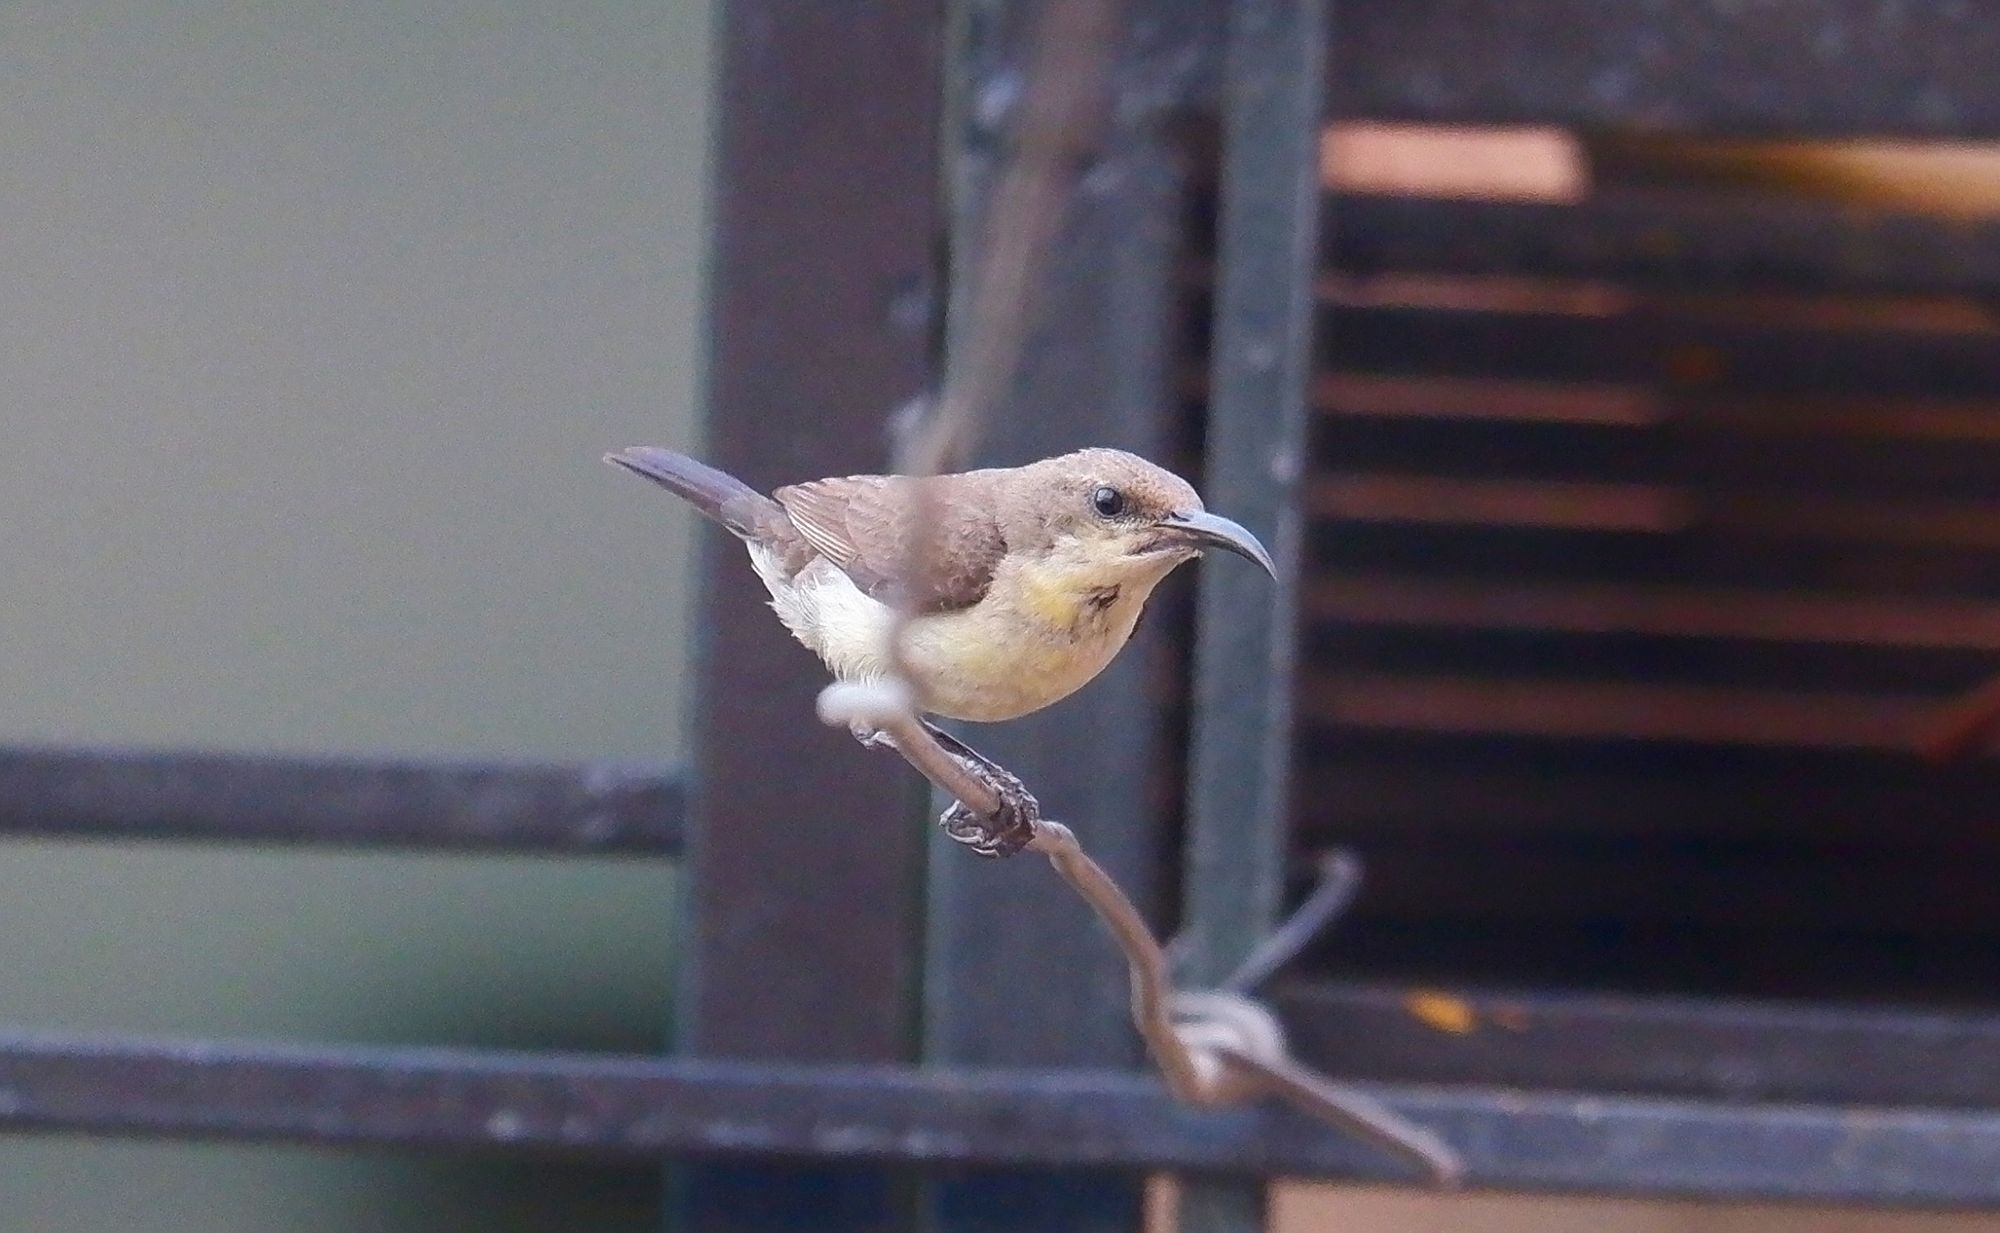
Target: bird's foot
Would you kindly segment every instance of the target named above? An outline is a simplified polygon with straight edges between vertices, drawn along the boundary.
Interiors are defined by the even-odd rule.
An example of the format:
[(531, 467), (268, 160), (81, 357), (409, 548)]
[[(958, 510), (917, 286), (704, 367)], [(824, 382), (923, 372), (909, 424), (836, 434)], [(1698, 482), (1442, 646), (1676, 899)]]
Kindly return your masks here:
[(976, 855), (993, 858), (1011, 857), (1024, 849), (1035, 838), (1039, 804), (1015, 776), (1003, 771), (998, 777), (989, 777), (982, 769), (972, 771), (986, 782), (1000, 799), (1000, 806), (992, 815), (981, 816), (961, 802), (954, 801), (940, 816), (939, 825), (949, 838), (967, 847)]
[(940, 815), (939, 824), (949, 838), (970, 848), (977, 855), (993, 858), (1012, 856), (1025, 848), (1034, 838), (1040, 815), (1038, 802), (1018, 776), (927, 722), (926, 729), (957, 762), (991, 791), (1000, 804), (991, 815), (982, 815), (961, 801), (955, 801)]

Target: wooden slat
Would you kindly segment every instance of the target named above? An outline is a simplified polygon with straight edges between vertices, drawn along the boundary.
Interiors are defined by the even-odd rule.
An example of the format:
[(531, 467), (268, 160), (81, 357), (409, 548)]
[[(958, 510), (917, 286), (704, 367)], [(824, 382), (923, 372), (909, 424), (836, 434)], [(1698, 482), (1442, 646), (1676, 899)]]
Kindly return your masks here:
[(1630, 634), (1582, 635), (1544, 631), (1478, 630), (1317, 624), (1307, 630), (1307, 660), (1318, 673), (1519, 683), (1524, 690), (1546, 682), (1603, 681), (1645, 687), (1676, 687), (1753, 694), (1934, 699), (1940, 709), (1967, 683), (1989, 672), (1996, 660), (1992, 653), (1727, 639), (1669, 638)]
[(1325, 475), (1312, 486), (1308, 501), (1318, 516), (1364, 522), (1527, 528), (1666, 536), (1699, 528), (1779, 539), (1852, 540), (1879, 544), (2000, 550), (2000, 507), (1948, 502), (1900, 502), (1770, 497), (1702, 497), (1676, 485), (1469, 479), (1413, 474)]
[(1494, 583), (1417, 577), (1341, 577), (1319, 577), (1307, 591), (1305, 612), (1316, 619), (1388, 625), (1478, 630), (1549, 631), (1589, 635), (1616, 634), (1993, 651), (2000, 659), (2000, 604), (1936, 599), (1769, 593), (1694, 588)]
[(1465, 841), (1449, 845), (1376, 846), (1370, 850), (1367, 883), (1355, 912), (1372, 917), (1459, 921), (1584, 922), (1599, 928), (1660, 927), (1927, 935), (2000, 932), (2000, 857), (1990, 852), (1977, 859), (1958, 852), (1884, 852), (1869, 848), (1842, 850), (1799, 844), (1748, 850), (1721, 844), (1535, 846)]
[(1739, 294), (1750, 287), (1878, 293), (1984, 294), (2000, 286), (2000, 223), (1952, 219), (1737, 193), (1610, 189), (1575, 205), (1360, 195), (1330, 197), (1324, 208), (1340, 217), (1325, 259), (1329, 267), (1360, 276), (1386, 272), (1613, 281), (1634, 288)]
[[(1030, 860), (986, 862), (941, 841), (931, 867), (932, 937), (926, 1034), (937, 1057), (986, 1064), (1114, 1064), (1136, 1059), (1121, 996), (1102, 1001), (1098, 994), (1123, 987), (1126, 971), (1072, 891)], [(1176, 431), (1161, 413), (1169, 321), (1163, 309), (1170, 231), (1133, 227), (1135, 215), (1163, 219), (1172, 213), (1174, 178), (1169, 150), (1146, 143), (1117, 151), (1128, 192), (1078, 211), (1059, 251), (1040, 314), (1060, 326), (1060, 342), (1025, 355), (1020, 387), (986, 427), (980, 462), (1013, 464), (1091, 444), (1115, 445), (1154, 457), (1171, 458)], [(1094, 854), (1143, 905), (1157, 903), (1159, 826), (1150, 787), (1163, 772), (1167, 732), (1151, 721), (1181, 658), (1164, 628), (1151, 621), (1076, 703), (967, 733), (968, 740), (1027, 780), (1049, 813), (1076, 826)], [(1018, 995), (1029, 982), (1043, 995), (1038, 999)]]
[(1875, 753), (1748, 747), (1677, 749), (1578, 742), (1557, 747), (1505, 737), (1432, 736), (1379, 732), (1317, 736), (1304, 743), (1297, 821), (1306, 844), (1357, 844), (1365, 853), (1380, 845), (1503, 840), (1589, 844), (1626, 839), (1835, 844), (1888, 851), (1927, 849), (2000, 854), (2000, 774), (1984, 759), (1939, 770), (1899, 750)]
[(2000, 401), (1878, 397), (1739, 395), (1729, 391), (1671, 392), (1662, 385), (1543, 381), (1490, 377), (1371, 373), (1343, 369), (1321, 372), (1314, 380), (1315, 409), (1335, 419), (1577, 426), (1600, 428), (1657, 429), (1669, 424), (1698, 431), (1807, 440), (1822, 437), (1980, 445), (2000, 444)]
[(1665, 535), (1688, 528), (1694, 517), (1687, 496), (1665, 485), (1536, 482), (1455, 479), (1431, 476), (1374, 474), (1323, 475), (1309, 488), (1309, 509), (1319, 517), (1369, 522), (1502, 526)]
[(1415, 521), (1326, 521), (1316, 523), (1312, 539), (1314, 569), (1345, 574), (1435, 575), (1505, 582), (1556, 581), (1565, 583), (1803, 591), (1953, 600), (2000, 598), (2000, 554), (1978, 542), (1794, 537), (1780, 543), (1702, 522), (1670, 535), (1623, 530)]
[(1493, 680), (1357, 673), (1310, 679), (1304, 686), (1300, 711), (1314, 722), (1352, 729), (1448, 734), (1517, 736), (1559, 740), (1632, 740), (1851, 750), (1907, 750), (1935, 710), (1934, 699), (1860, 694), (1804, 693), (1647, 685), (1616, 681)]
[(1392, 918), (1354, 914), (1344, 919), (1337, 938), (1318, 948), (1300, 968), (1347, 978), (1576, 991), (1602, 990), (1702, 998), (1729, 997), (1787, 998), (1821, 1003), (1989, 1006), (2000, 979), (2000, 930), (1946, 937), (1817, 928), (1767, 929), (1664, 923), (1622, 927), (1586, 920), (1491, 918), (1477, 922), (1428, 915)]
[(1634, 385), (1519, 380), (1422, 374), (1383, 374), (1346, 370), (1323, 371), (1314, 378), (1312, 394), (1316, 409), (1333, 416), (1551, 423), (1637, 428), (1657, 426), (1670, 414), (1667, 400), (1659, 391)]
[(1351, 474), (1420, 472), (1437, 478), (1597, 485), (1657, 483), (1679, 487), (1701, 506), (1725, 514), (1802, 499), (1816, 506), (1829, 502), (1876, 502), (1901, 506), (1987, 505), (2000, 484), (2000, 449), (1972, 441), (1813, 432), (1803, 419), (1788, 426), (1687, 414), (1653, 429), (1513, 420), (1346, 416), (1319, 422), (1313, 452), (1325, 469)]
[(1968, 138), (2000, 136), (2000, 29), (1981, 5), (1884, 5), (1867, 0), (1798, 0), (1782, 4), (1742, 4), (1719, 0), (1688, 0), (1666, 5), (1603, 4), (1592, 0), (1544, 0), (1528, 7), (1504, 0), (1406, 0), (1341, 10), (1329, 49), (1330, 115), (1454, 123), (1544, 123), (1592, 128), (1631, 127), (1692, 133), (1853, 135), (1875, 133)]
[(1506, 305), (1372, 302), (1323, 299), (1318, 318), (1320, 362), (1338, 371), (1605, 384), (1639, 384), (1681, 394), (1709, 391), (1745, 396), (1920, 397), (1927, 400), (2000, 400), (2000, 330), (1984, 312), (1951, 320), (1924, 319), (1913, 305), (1881, 304), (1859, 313), (1851, 302), (1815, 301), (1742, 305), (1725, 314), (1691, 305), (1635, 299), (1584, 313), (1542, 291), (1523, 290)]
[(1676, 399), (1674, 414), (1685, 421), (1727, 428), (1744, 434), (1866, 438), (1878, 441), (1911, 441), (1980, 446), (2000, 445), (2000, 400), (1965, 400), (1896, 398), (1846, 398), (1824, 394), (1808, 398), (1733, 396), (1726, 392)]
[(1984, 549), (2000, 548), (2000, 507), (1984, 504), (1933, 502), (1881, 502), (1770, 498), (1705, 503), (1700, 516), (1716, 525), (1778, 538), (1847, 539), (1894, 545), (1949, 546)]

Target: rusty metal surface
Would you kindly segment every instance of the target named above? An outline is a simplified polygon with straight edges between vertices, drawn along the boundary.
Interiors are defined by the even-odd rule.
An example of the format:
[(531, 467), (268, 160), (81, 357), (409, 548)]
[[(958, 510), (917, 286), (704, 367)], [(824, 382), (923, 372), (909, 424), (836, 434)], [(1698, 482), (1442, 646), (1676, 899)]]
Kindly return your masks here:
[(1984, 220), (1958, 220), (1740, 194), (1610, 190), (1577, 204), (1436, 199), (1351, 194), (1330, 198), (1324, 207), (1339, 225), (1331, 228), (1326, 263), (1332, 268), (1364, 275), (1385, 272), (1605, 280), (1645, 289), (1703, 289), (1723, 292), (1772, 287), (1826, 291), (1988, 295), (2000, 286), (2000, 227)]
[(1345, 5), (1337, 11), (1329, 75), (1332, 114), (1462, 123), (1530, 122), (1716, 133), (1834, 135), (1869, 133), (1972, 138), (2000, 134), (2000, 25), (1981, 4), (1905, 4), (1894, 0), (1807, 0), (1746, 4), (1725, 0), (1669, 0), (1616, 4), (1587, 0), (1549, 0), (1526, 6), (1503, 0), (1406, 0), (1402, 3)]
[[(1155, 1082), (1120, 1073), (795, 1066), (470, 1051), (291, 1047), (0, 1037), (0, 1128), (16, 1131), (228, 1138), (277, 1142), (648, 1158), (687, 1155), (742, 1161), (892, 1162), (935, 1167), (1021, 1166), (1407, 1180), (1399, 1165), (1298, 1115), (1270, 1108), (1198, 1113), (1175, 1104)], [(1405, 1115), (1441, 1130), (1466, 1153), (1473, 1187), (1946, 1206), (2000, 1206), (2000, 1117), (1947, 1110), (1718, 1103), (1489, 1088), (1370, 1085), (1366, 1089)]]
[(13, 748), (0, 750), (0, 835), (20, 837), (207, 841), (295, 845), (664, 856), (678, 855), (682, 839), (683, 793), (679, 775), (659, 769), (610, 765), (481, 764), (217, 754)]

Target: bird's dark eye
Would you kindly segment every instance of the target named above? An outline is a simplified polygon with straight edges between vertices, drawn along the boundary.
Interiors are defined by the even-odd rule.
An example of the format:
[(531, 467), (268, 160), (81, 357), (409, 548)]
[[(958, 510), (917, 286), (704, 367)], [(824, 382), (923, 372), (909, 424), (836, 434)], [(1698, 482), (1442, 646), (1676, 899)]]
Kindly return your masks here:
[(1106, 518), (1113, 518), (1123, 513), (1126, 507), (1125, 496), (1115, 488), (1108, 486), (1098, 486), (1091, 494), (1091, 505), (1098, 514)]

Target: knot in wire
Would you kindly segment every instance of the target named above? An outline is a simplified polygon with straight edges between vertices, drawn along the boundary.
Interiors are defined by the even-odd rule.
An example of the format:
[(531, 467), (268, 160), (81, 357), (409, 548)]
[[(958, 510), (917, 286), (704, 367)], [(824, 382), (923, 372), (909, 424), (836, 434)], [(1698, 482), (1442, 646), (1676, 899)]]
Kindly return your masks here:
[(1254, 1097), (1256, 1085), (1246, 1082), (1240, 1060), (1248, 1059), (1267, 1067), (1282, 1063), (1288, 1052), (1283, 1030), (1274, 1015), (1260, 1003), (1240, 994), (1216, 990), (1183, 990), (1172, 993), (1167, 1002), (1174, 1032), (1190, 1055), (1200, 1080), (1202, 1102), (1216, 1104), (1236, 1103)]

